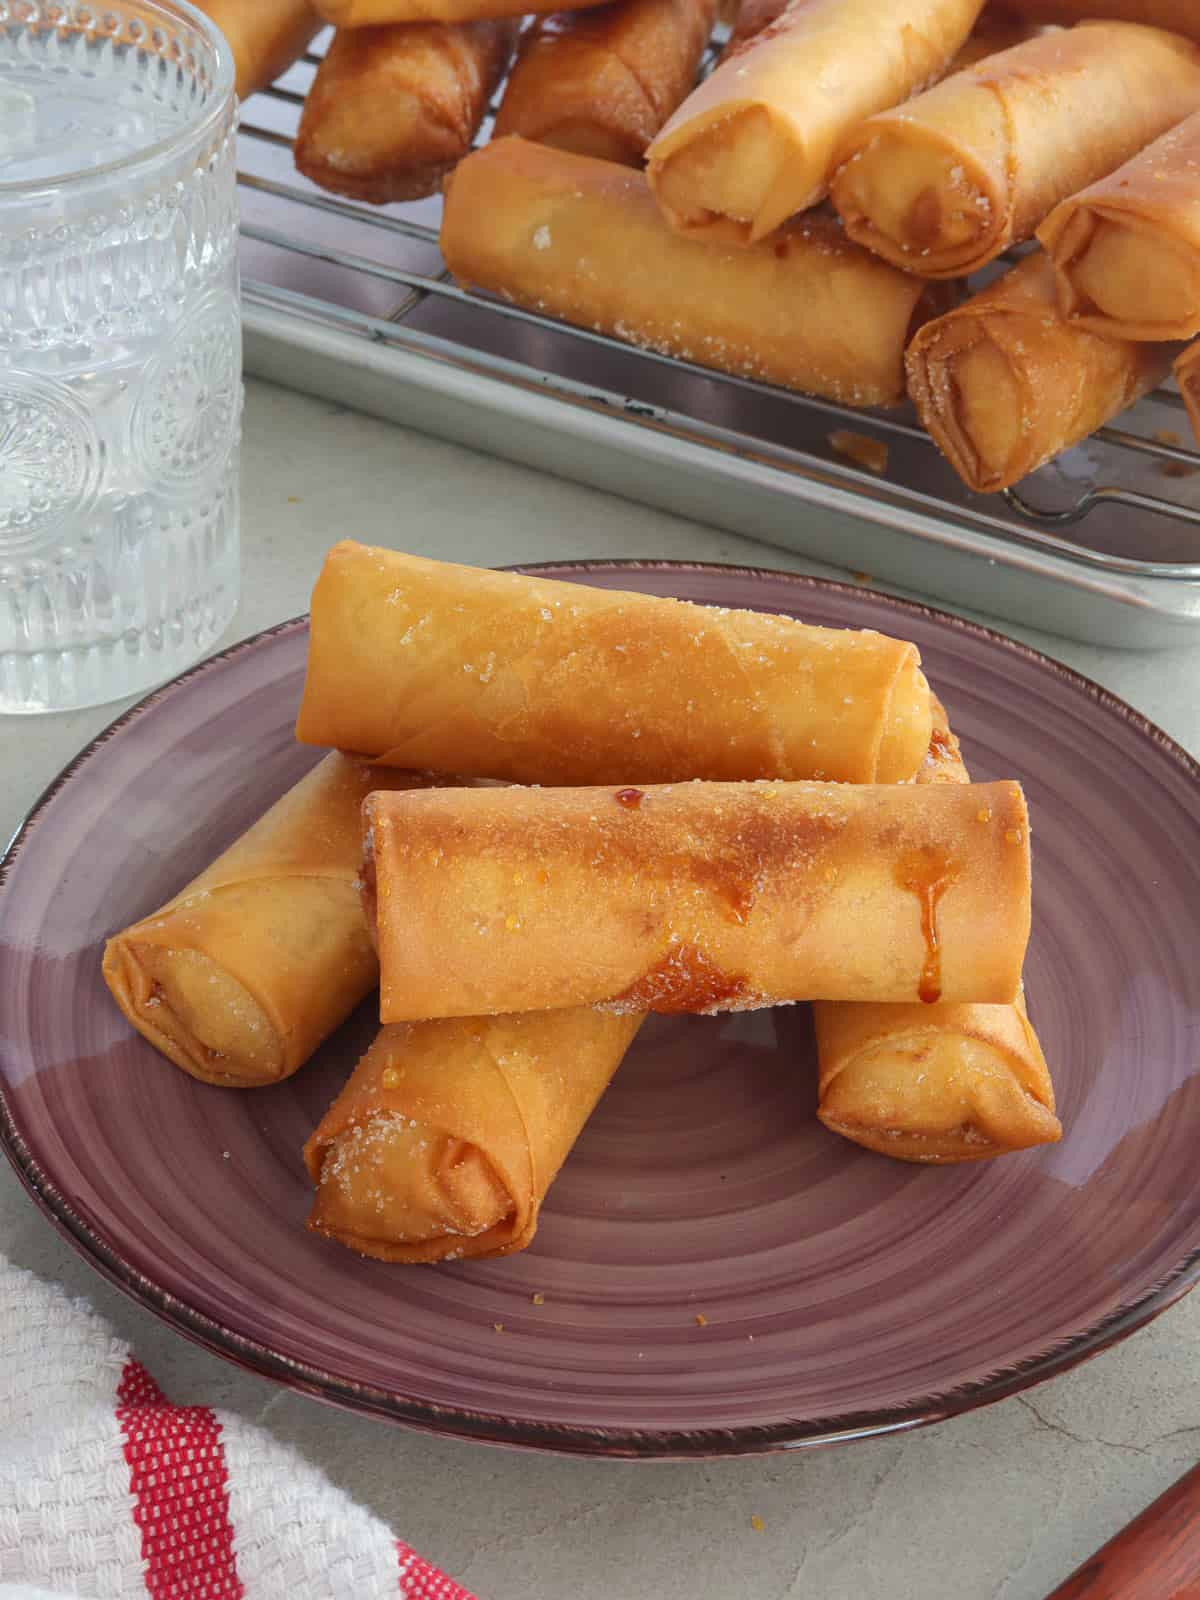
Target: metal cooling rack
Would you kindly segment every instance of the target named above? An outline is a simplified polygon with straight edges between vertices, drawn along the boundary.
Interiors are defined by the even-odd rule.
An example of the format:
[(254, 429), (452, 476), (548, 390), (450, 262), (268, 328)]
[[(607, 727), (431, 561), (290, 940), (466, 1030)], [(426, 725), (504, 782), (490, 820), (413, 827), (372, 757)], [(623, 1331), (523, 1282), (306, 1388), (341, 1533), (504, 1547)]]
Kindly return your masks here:
[[(1200, 465), (1180, 396), (1170, 386), (1003, 496), (972, 496), (945, 464), (909, 409), (865, 412), (701, 368), (465, 290), (451, 281), (438, 251), (439, 199), (375, 208), (323, 193), (294, 170), (290, 147), (323, 40), (279, 82), (243, 107), (239, 151), (248, 369), (610, 489), (932, 593), (1086, 637), (1154, 646), (1200, 630)], [(887, 470), (875, 474), (838, 450), (839, 430), (885, 443)]]

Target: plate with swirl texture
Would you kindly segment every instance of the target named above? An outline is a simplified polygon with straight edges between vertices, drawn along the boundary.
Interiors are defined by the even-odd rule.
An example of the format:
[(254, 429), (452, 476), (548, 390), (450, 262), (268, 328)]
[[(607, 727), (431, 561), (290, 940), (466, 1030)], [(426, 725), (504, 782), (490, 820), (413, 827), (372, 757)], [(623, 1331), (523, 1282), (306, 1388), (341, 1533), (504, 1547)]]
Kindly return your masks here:
[(1040, 1382), (1129, 1333), (1184, 1294), (1200, 1275), (1200, 1187), (1193, 1180), (1200, 1109), (1200, 768), (1176, 745), (1117, 699), (1041, 655), (958, 618), (848, 586), (753, 569), (652, 562), (595, 562), (525, 569), (568, 580), (790, 614), (818, 624), (876, 628), (915, 640), (978, 780), (1014, 776), (1025, 784), (1035, 824), (1035, 920), (1027, 969), (1028, 1001), (1054, 1075), (1065, 1135), (1061, 1145), (950, 1170), (906, 1167), (838, 1140), (815, 1121), (816, 1063), (806, 1007), (713, 1018), (656, 1018), (646, 1026), (549, 1194), (532, 1248), (504, 1260), (402, 1269), (360, 1259), (304, 1230), (311, 1195), (299, 1151), (373, 1028), (368, 1004), (289, 1082), (244, 1093), (202, 1085), (166, 1064), (120, 1018), (99, 977), (103, 939), (168, 899), (317, 759), (291, 738), (307, 643), (302, 619), (228, 649), (142, 701), (85, 749), (40, 800), (0, 866), (0, 1142), (39, 1207), (99, 1271), (184, 1334), (231, 1360), (342, 1407), (436, 1431), (539, 1449), (635, 1457), (727, 1456), (850, 1439), (932, 1423)]

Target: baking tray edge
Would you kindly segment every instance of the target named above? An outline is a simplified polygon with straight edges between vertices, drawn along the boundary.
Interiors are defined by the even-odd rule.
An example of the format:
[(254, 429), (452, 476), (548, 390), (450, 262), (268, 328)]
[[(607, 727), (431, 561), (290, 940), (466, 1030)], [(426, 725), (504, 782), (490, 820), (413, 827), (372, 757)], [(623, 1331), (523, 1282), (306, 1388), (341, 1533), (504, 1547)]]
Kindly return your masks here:
[(835, 483), (809, 479), (653, 425), (624, 409), (579, 399), (559, 385), (518, 384), (471, 367), (469, 353), (425, 355), (277, 306), (249, 281), (243, 291), (246, 372), (552, 474), (981, 612), (1083, 641), (1133, 648), (1165, 648), (1195, 643), (1200, 620), (1200, 582), (1089, 571), (1065, 558), (863, 497)]

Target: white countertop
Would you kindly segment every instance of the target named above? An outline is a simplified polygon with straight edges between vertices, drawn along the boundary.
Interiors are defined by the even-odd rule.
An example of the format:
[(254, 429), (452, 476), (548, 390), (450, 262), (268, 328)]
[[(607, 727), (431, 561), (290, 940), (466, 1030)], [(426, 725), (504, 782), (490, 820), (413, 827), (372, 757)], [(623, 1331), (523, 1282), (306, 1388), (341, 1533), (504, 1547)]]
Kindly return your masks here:
[[(427, 1437), (343, 1414), (240, 1371), (191, 1345), (100, 1280), (35, 1211), (6, 1165), (0, 1172), (0, 1252), (90, 1298), (113, 1322), (173, 1400), (232, 1408), (293, 1443), (418, 1550), (485, 1600), (623, 1600), (841, 1600), (1038, 1600), (1200, 1457), (1200, 1295), (1193, 1296), (1114, 1350), (1031, 1392), (930, 1430), (833, 1449), (711, 1464), (627, 1464), (542, 1457)], [(226, 643), (304, 610), (323, 551), (342, 535), (477, 565), (580, 557), (664, 557), (717, 560), (836, 574), (759, 543), (646, 509), (257, 382), (249, 383), (243, 461), (243, 599)], [(1001, 624), (1008, 631), (1097, 679), (1200, 755), (1200, 648), (1146, 655), (1104, 650)], [(118, 705), (53, 718), (0, 720), (0, 833), (6, 839), (36, 796), (73, 753), (124, 708)]]

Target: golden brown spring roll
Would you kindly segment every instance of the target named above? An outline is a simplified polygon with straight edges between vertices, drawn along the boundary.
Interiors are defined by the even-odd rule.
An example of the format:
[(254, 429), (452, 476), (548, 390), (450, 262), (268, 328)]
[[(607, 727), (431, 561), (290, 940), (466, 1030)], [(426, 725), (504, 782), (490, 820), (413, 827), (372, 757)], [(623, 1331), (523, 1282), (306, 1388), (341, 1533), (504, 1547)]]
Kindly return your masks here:
[(1200, 42), (1200, 9), (1194, 0), (989, 0), (988, 13), (999, 17), (1012, 17), (1049, 23), (1068, 24), (1091, 19), (1117, 20), (1138, 23), (1173, 31)]
[[(339, 28), (347, 29), (403, 23), (462, 22), (496, 18), (518, 19), (522, 14), (565, 10), (563, 0), (313, 0), (325, 20)], [(579, 0), (578, 10), (601, 4), (605, 0)]]
[(364, 806), (366, 857), (363, 882), (368, 917), (376, 926), (381, 965), (381, 1020), (484, 1014), (607, 1002), (634, 1011), (716, 1012), (804, 999), (1011, 1002), (1016, 995), (1029, 927), (1030, 829), (1019, 785), (694, 784), (639, 788), (446, 790), (370, 796)]
[[(937, 1164), (984, 1159), (1060, 1138), (1052, 1081), (1021, 996), (1014, 1005), (867, 1005), (819, 1003), (813, 1007), (820, 1071), (819, 1117), (834, 1133), (896, 1159)], [(916, 779), (917, 784), (969, 783), (969, 776), (942, 708), (935, 698), (931, 750)]]
[(449, 187), (441, 233), (442, 254), (458, 281), (639, 346), (743, 376), (859, 406), (894, 404), (903, 396), (902, 354), (913, 329), (940, 309), (934, 288), (895, 270), (848, 241), (832, 217), (799, 218), (768, 243), (743, 251), (722, 249), (675, 234), (664, 224), (641, 173), (509, 137), (475, 152), (457, 169)]
[(432, 779), (375, 769), (335, 753), (322, 761), (210, 866), (161, 909), (108, 940), (103, 959), (104, 979), (130, 1024), (178, 1067), (205, 1082), (245, 1087), (277, 1082), (293, 1074), (368, 993), (378, 978), (378, 965), (359, 897), (362, 801), (372, 789), (409, 787)]
[(915, 646), (874, 633), (808, 627), (789, 618), (696, 606), (684, 602), (441, 563), (344, 542), (329, 551), (313, 594), (308, 668), (296, 732), (303, 742), (353, 749), (385, 764), (551, 784), (662, 781), (687, 778), (816, 777), (858, 782), (900, 782), (913, 776), (928, 745), (932, 725), (928, 690)]
[(268, 86), (299, 58), (324, 23), (308, 0), (226, 0), (196, 0), (198, 7), (223, 33), (231, 49), (236, 71), (235, 90), (240, 101)]
[(842, 163), (830, 194), (850, 236), (893, 264), (932, 277), (957, 277), (984, 266), (1012, 244), (1026, 240), (1061, 200), (1110, 172), (1174, 124), (1200, 108), (1200, 48), (1172, 34), (1121, 23), (1097, 23), (1044, 34), (960, 72), (906, 104), (866, 120), (842, 147)]
[(1060, 309), (1074, 324), (1111, 337), (1134, 340), (1186, 340), (1200, 332), (1200, 116), (1198, 112), (1112, 174), (1060, 204), (1038, 230), (1039, 240), (1056, 265)]
[(585, 12), (557, 12), (535, 20), (525, 33), (496, 118), (495, 137), (513, 134), (570, 152), (636, 166), (659, 128), (692, 88), (701, 57), (714, 24), (717, 0), (619, 0)]
[(1174, 374), (1184, 400), (1195, 438), (1200, 443), (1200, 339), (1189, 345), (1179, 356), (1174, 365)]
[(529, 1245), (548, 1189), (644, 1019), (585, 1007), (526, 1015), (450, 1019), (384, 1027), (305, 1146), (305, 1159), (317, 1193), (308, 1226), (363, 1254), (398, 1263), (506, 1255)]
[(376, 204), (415, 199), (435, 193), (447, 173), (467, 154), (492, 94), (507, 65), (515, 41), (517, 24), (511, 21), (478, 21), (454, 24), (408, 25), (337, 31), (306, 100), (293, 150), (298, 170), (325, 189)]
[(1153, 388), (1168, 371), (1175, 347), (1102, 338), (1066, 321), (1058, 312), (1053, 265), (1039, 251), (960, 307), (920, 330), (906, 357), (910, 392), (924, 426), (969, 488), (983, 493), (1004, 489), (1091, 433)]
[(982, 7), (978, 0), (794, 0), (776, 19), (723, 61), (674, 114), (648, 151), (648, 179), (666, 218), (677, 230), (719, 242), (745, 244), (762, 239), (795, 213), (815, 204), (825, 194), (842, 140), (866, 116), (897, 103), (940, 76), (965, 41)]

